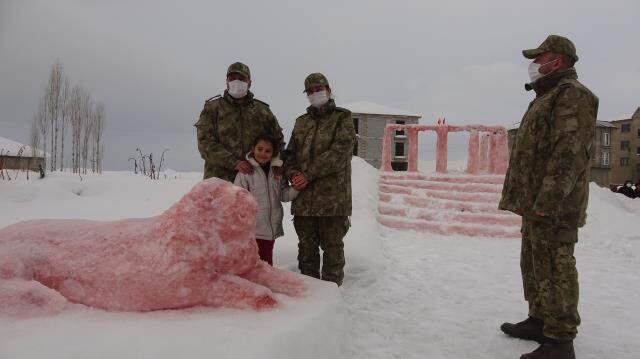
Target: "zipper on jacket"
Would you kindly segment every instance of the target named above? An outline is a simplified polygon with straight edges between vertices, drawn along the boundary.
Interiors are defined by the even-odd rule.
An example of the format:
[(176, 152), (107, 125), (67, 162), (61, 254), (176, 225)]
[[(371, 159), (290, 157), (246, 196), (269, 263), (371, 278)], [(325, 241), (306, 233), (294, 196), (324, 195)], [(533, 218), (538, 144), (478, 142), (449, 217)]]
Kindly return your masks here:
[(276, 239), (274, 237), (274, 231), (272, 221), (272, 216), (271, 214), (272, 210), (271, 197), (271, 193), (269, 183), (269, 178), (274, 170), (270, 167), (269, 175), (266, 174), (262, 168), (260, 168), (260, 171), (262, 171), (265, 177), (265, 183), (267, 192), (268, 204), (269, 204), (268, 209), (268, 218), (269, 224), (271, 231), (271, 235), (272, 239)]
[[(314, 151), (317, 134), (318, 128), (320, 124), (320, 120), (319, 118), (317, 119), (313, 119), (315, 126), (313, 137), (311, 142), (311, 146), (309, 155), (310, 161), (311, 159), (312, 161), (315, 156)], [(312, 192), (312, 198), (316, 199), (315, 192), (315, 185)], [(314, 213), (313, 209), (314, 205), (313, 206), (314, 201), (311, 201), (311, 205), (310, 212)]]

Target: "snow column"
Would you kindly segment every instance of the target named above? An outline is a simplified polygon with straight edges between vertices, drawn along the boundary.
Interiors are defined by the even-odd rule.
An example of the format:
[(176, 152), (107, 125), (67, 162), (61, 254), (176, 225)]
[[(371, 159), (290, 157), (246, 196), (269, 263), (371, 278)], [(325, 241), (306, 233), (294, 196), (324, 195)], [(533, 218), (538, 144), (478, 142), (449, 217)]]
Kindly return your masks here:
[(486, 173), (489, 169), (489, 133), (483, 133), (480, 135), (479, 158), (479, 172)]
[(507, 137), (504, 131), (496, 131), (491, 134), (489, 143), (490, 147), (489, 151), (490, 159), (489, 169), (491, 174), (505, 174), (508, 164), (508, 152)]
[(408, 172), (417, 172), (418, 154), (418, 130), (415, 128), (407, 126), (406, 128), (406, 132), (408, 136)]
[(388, 125), (387, 125), (384, 130), (382, 149), (381, 164), (381, 171), (392, 171), (391, 164), (391, 147), (392, 135), (394, 128)]
[(439, 123), (436, 130), (437, 135), (436, 152), (436, 173), (447, 173), (447, 159), (448, 137), (448, 125), (442, 124)]
[(470, 133), (468, 148), (468, 154), (467, 173), (472, 174), (478, 174), (479, 146), (479, 134), (477, 130), (471, 130)]

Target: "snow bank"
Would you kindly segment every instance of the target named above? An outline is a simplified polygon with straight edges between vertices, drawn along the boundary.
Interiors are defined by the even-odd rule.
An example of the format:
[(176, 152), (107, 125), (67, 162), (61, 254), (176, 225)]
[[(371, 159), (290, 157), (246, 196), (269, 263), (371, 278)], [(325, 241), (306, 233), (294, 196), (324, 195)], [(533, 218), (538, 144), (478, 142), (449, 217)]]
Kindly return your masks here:
[[(340, 358), (344, 352), (348, 328), (346, 311), (340, 291), (334, 284), (304, 277), (310, 291), (302, 300), (275, 294), (280, 304), (277, 309), (263, 312), (250, 312), (227, 309), (196, 309), (143, 313), (114, 313), (76, 307), (54, 316), (18, 320), (6, 317), (0, 318), (0, 358), (171, 358), (296, 358)], [(0, 228), (21, 221), (39, 218), (79, 218), (95, 220), (114, 220), (132, 217), (148, 217), (158, 215), (176, 201), (203, 177), (201, 173), (185, 173), (155, 181), (143, 176), (124, 172), (106, 172), (103, 176), (92, 175), (80, 176), (67, 173), (50, 173), (44, 180), (30, 180), (4, 181), (0, 183)], [(298, 242), (292, 227), (287, 234), (292, 248)], [(295, 255), (290, 255), (286, 261), (295, 262)]]
[[(35, 295), (30, 280), (57, 291), (53, 297), (58, 299), (60, 293), (71, 302), (109, 310), (142, 311), (200, 306), (264, 309), (277, 306), (272, 291), (297, 296), (304, 292), (304, 286), (297, 275), (267, 265), (259, 259), (255, 237), (257, 204), (250, 192), (221, 179), (211, 178), (200, 182), (161, 215), (147, 218), (132, 218), (115, 221), (96, 221), (73, 219), (56, 220), (44, 219), (20, 222), (0, 229), (0, 271), (9, 274), (5, 279), (22, 280), (26, 286), (18, 288), (0, 277), (0, 296), (19, 299), (27, 297), (39, 311), (48, 305), (49, 295), (39, 290)], [(29, 315), (31, 311), (23, 312), (23, 305), (18, 305), (19, 310), (1, 310), (0, 314)]]
[[(519, 268), (520, 241), (511, 239), (475, 238), (418, 234), (380, 228), (375, 219), (377, 204), (377, 171), (358, 158), (353, 158), (353, 225), (345, 239), (346, 268), (344, 285), (339, 290), (331, 284), (307, 279), (312, 292), (303, 302), (285, 297), (281, 309), (254, 315), (232, 310), (172, 311), (131, 316), (83, 310), (48, 318), (22, 321), (0, 320), (0, 358), (169, 358), (184, 357), (249, 358), (338, 358), (342, 347), (349, 358), (447, 358), (508, 359), (536, 349), (535, 343), (507, 338), (498, 328), (502, 321), (520, 321), (526, 314)], [(640, 247), (640, 199), (633, 200), (592, 185), (587, 224), (581, 231), (576, 253), (580, 278), (580, 311), (582, 322), (575, 345), (580, 359), (636, 359), (640, 350), (637, 334), (640, 330), (640, 280)], [(154, 181), (124, 173), (108, 173), (99, 178), (87, 177), (81, 183), (77, 177), (55, 175), (29, 184), (0, 182), (0, 227), (25, 219), (41, 217), (103, 219), (156, 215), (173, 203), (201, 178), (199, 174), (180, 174), (179, 179)], [(293, 270), (297, 268), (297, 240), (290, 215), (285, 215), (285, 236), (276, 241), (274, 252), (276, 266)], [(75, 185), (83, 188), (80, 195), (71, 193)]]
[(344, 349), (345, 325), (345, 312), (343, 303), (335, 285), (307, 278), (306, 283), (312, 290), (306, 300), (295, 300), (283, 295), (278, 298), (282, 303), (282, 308), (273, 311), (259, 312), (250, 312), (227, 309), (199, 309), (142, 313), (113, 313), (85, 309), (68, 312), (55, 316), (28, 320), (14, 320), (0, 319), (0, 358), (97, 359), (129, 358), (168, 359), (184, 358), (195, 359), (225, 358), (242, 359), (267, 358), (289, 359), (310, 358), (340, 358)]

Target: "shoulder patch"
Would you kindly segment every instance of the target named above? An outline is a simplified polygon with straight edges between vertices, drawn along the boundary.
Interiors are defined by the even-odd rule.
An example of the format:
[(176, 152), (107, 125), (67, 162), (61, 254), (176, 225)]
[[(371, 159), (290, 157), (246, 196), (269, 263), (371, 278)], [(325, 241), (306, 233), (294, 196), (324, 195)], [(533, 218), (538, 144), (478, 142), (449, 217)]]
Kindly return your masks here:
[(215, 96), (214, 96), (206, 100), (205, 102), (209, 102), (213, 100), (217, 99), (221, 97), (221, 95), (217, 95)]
[(269, 104), (265, 102), (255, 98), (253, 100), (266, 106), (269, 107)]

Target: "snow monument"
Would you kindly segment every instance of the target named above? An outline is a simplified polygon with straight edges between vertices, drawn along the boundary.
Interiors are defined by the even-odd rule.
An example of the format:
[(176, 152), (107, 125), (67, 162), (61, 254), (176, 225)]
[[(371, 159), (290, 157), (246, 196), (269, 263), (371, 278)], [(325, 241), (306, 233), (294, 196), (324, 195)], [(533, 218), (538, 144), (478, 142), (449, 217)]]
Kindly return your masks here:
[[(445, 119), (437, 121), (437, 125), (412, 125), (390, 124), (385, 127), (383, 142), (379, 195), (378, 222), (385, 226), (397, 229), (406, 229), (443, 234), (492, 237), (520, 238), (520, 217), (507, 212), (497, 210), (508, 162), (507, 130), (503, 127), (478, 125), (457, 126), (446, 124)], [(465, 173), (449, 173), (447, 169), (447, 149), (449, 133), (465, 131), (469, 133), (467, 167)], [(419, 131), (434, 131), (436, 135), (436, 173), (426, 174), (418, 173), (418, 135)], [(395, 130), (405, 130), (408, 142), (408, 172), (393, 172), (391, 166), (391, 146)]]
[(77, 303), (113, 311), (145, 311), (202, 306), (263, 309), (277, 306), (275, 292), (300, 297), (307, 289), (299, 275), (272, 267), (259, 259), (257, 247), (254, 239), (257, 204), (248, 192), (225, 181), (213, 178), (201, 182), (175, 204), (159, 216), (140, 219), (127, 219), (109, 222), (82, 220), (32, 220), (11, 225), (0, 230), (0, 314), (13, 316), (49, 314), (60, 312), (72, 303)]

